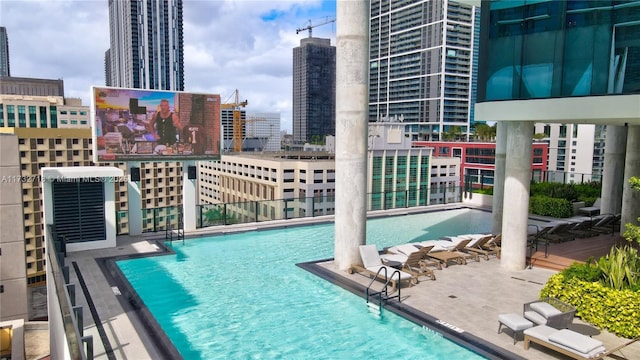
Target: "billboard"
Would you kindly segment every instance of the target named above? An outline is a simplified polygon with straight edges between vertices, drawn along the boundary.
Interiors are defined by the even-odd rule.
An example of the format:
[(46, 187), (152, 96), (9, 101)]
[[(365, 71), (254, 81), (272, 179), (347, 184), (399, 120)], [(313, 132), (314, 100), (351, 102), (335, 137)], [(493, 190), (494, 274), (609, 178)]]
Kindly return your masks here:
[(184, 92), (103, 87), (92, 87), (91, 114), (94, 162), (157, 161), (220, 160), (221, 123), (220, 118), (220, 94), (200, 94)]

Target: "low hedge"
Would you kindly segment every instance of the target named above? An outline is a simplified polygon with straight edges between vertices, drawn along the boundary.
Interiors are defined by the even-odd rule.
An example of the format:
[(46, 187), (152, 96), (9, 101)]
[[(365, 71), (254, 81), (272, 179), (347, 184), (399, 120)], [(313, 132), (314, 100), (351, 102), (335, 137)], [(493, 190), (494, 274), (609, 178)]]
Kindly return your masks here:
[(576, 315), (582, 319), (602, 329), (606, 329), (610, 332), (626, 338), (635, 338), (640, 336), (640, 292), (629, 290), (615, 290), (604, 286), (598, 282), (589, 282), (574, 278), (569, 278), (560, 273), (550, 277), (540, 294), (540, 298), (549, 297), (557, 298), (576, 307)]
[(530, 197), (529, 206), (529, 212), (533, 214), (558, 218), (565, 218), (573, 216), (573, 206), (571, 202), (567, 200), (558, 198), (553, 198), (541, 195), (537, 195)]

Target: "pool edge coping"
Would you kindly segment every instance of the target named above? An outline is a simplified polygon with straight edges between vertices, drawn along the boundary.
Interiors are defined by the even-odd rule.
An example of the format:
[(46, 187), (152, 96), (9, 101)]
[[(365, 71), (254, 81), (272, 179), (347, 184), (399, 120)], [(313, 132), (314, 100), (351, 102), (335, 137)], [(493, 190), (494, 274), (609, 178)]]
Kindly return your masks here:
[[(526, 358), (509, 351), (477, 336), (465, 330), (461, 332), (455, 330), (457, 327), (450, 325), (444, 321), (396, 300), (389, 300), (382, 306), (399, 316), (418, 325), (425, 327), (441, 335), (447, 339), (476, 353), (486, 358), (498, 360), (502, 359), (519, 360), (526, 360)], [(335, 259), (328, 259), (297, 263), (297, 266), (307, 271), (364, 299), (365, 295), (366, 287), (339, 274), (323, 267), (317, 264), (334, 260)]]

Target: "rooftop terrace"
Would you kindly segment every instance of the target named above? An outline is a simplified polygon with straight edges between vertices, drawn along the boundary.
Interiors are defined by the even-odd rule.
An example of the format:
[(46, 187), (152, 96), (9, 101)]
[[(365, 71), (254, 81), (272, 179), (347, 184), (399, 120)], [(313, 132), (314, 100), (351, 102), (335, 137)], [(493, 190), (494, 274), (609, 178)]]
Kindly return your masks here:
[[(535, 345), (525, 352), (521, 339), (515, 346), (509, 333), (497, 333), (498, 325), (497, 318), (500, 313), (521, 312), (524, 303), (538, 298), (539, 292), (547, 280), (556, 271), (537, 267), (518, 271), (508, 271), (502, 268), (498, 259), (493, 257), (488, 261), (471, 261), (466, 265), (452, 265), (436, 272), (437, 281), (424, 280), (415, 286), (401, 289), (402, 300), (401, 304), (390, 304), (383, 311), (398, 311), (407, 314), (419, 323), (429, 324), (447, 337), (456, 335), (469, 345), (493, 353), (496, 358), (523, 359), (565, 359), (562, 355)], [(145, 320), (146, 315), (113, 279), (104, 266), (104, 258), (138, 255), (160, 254), (167, 251), (162, 245), (162, 234), (154, 233), (137, 236), (118, 236), (116, 248), (81, 252), (69, 253), (66, 260), (71, 269), (71, 282), (75, 284), (78, 302), (84, 309), (84, 334), (93, 336), (95, 359), (156, 359), (171, 358), (158, 333), (159, 329)], [(320, 260), (316, 263), (306, 264), (344, 287), (354, 290), (364, 296), (364, 288), (371, 280), (364, 275), (335, 271), (332, 260)], [(573, 329), (601, 340), (608, 349), (626, 341), (605, 331), (601, 331), (575, 318)], [(209, 228), (187, 233), (187, 237), (230, 232), (256, 230), (256, 224), (246, 224)], [(260, 228), (277, 227), (331, 221), (331, 216), (323, 217), (275, 221), (259, 224)], [(628, 359), (640, 359), (640, 343), (636, 343), (616, 353)], [(592, 238), (594, 243), (612, 243), (620, 239), (619, 234)], [(554, 253), (555, 250), (569, 252), (561, 245), (550, 246), (550, 256), (562, 257), (562, 253)], [(31, 352), (27, 348), (28, 358), (39, 359), (48, 354)], [(602, 252), (608, 246), (592, 247), (593, 251)], [(399, 213), (387, 210), (376, 215)], [(573, 249), (577, 246), (564, 246)]]

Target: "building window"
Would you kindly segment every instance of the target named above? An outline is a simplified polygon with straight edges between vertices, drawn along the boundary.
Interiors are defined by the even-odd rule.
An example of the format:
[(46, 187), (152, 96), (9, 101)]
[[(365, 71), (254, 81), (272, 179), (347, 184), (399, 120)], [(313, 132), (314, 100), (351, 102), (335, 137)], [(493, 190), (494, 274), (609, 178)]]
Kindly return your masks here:
[(57, 106), (50, 106), (50, 127), (53, 128), (57, 128)]
[(37, 121), (36, 110), (36, 106), (29, 106), (29, 127), (33, 128), (37, 128)]
[(4, 108), (3, 104), (0, 103), (0, 127), (4, 127)]
[(15, 127), (15, 109), (14, 105), (7, 105), (7, 123), (8, 127)]
[(23, 105), (18, 105), (18, 115), (19, 127), (24, 128), (28, 127), (27, 126), (26, 121), (26, 107)]
[(562, 138), (566, 138), (567, 136), (567, 126), (565, 125), (561, 125), (559, 129), (559, 137)]
[(46, 108), (45, 106), (41, 106), (39, 107), (40, 123), (40, 127), (43, 128), (47, 128), (47, 113)]

